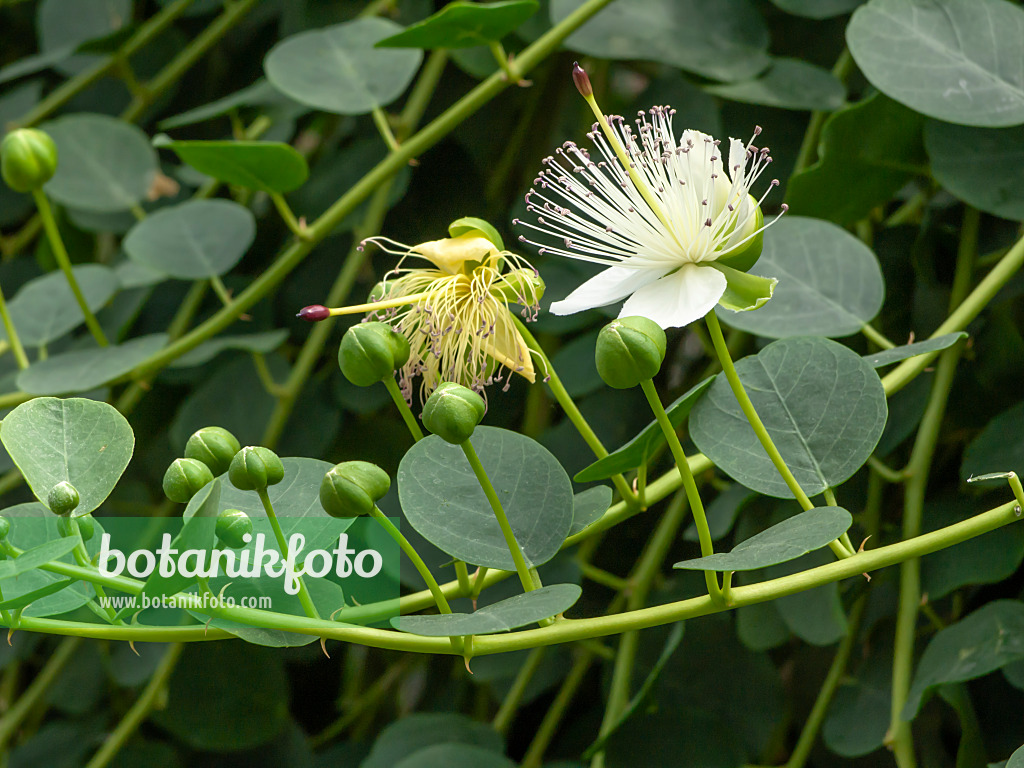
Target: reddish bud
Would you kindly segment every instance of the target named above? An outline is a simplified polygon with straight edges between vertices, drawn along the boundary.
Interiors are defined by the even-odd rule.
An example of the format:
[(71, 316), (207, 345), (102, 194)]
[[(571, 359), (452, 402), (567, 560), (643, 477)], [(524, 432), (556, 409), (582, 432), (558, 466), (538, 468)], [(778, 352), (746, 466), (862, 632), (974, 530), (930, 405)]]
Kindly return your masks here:
[(589, 77), (584, 69), (580, 66), (578, 62), (574, 62), (572, 76), (575, 84), (578, 90), (584, 98), (588, 98), (593, 95), (593, 89)]
[(316, 322), (321, 321), (330, 317), (330, 310), (326, 307), (322, 305), (311, 305), (303, 308), (298, 312), (296, 316), (309, 322)]

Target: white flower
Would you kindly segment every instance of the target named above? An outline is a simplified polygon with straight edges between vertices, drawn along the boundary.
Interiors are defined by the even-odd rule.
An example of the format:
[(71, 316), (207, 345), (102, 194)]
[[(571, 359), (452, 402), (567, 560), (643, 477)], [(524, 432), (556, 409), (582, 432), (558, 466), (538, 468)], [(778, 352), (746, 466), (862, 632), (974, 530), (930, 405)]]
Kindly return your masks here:
[(619, 316), (645, 316), (666, 328), (684, 326), (704, 316), (719, 302), (731, 309), (756, 309), (769, 299), (776, 281), (745, 274), (759, 253), (764, 224), (759, 201), (750, 196), (750, 189), (771, 161), (768, 150), (753, 146), (759, 127), (748, 144), (730, 138), (728, 166), (723, 163), (718, 140), (697, 131), (685, 130), (677, 142), (671, 123), (675, 110), (657, 106), (639, 113), (635, 129), (621, 117), (609, 117), (605, 127), (612, 138), (611, 144), (596, 122), (589, 136), (601, 156), (594, 160), (588, 151), (569, 141), (545, 165), (526, 197), (528, 211), (537, 215), (536, 224), (518, 220), (514, 222), (561, 241), (560, 247), (519, 237), (539, 247), (540, 251), (596, 263), (609, 267), (573, 291), (567, 298), (551, 305), (552, 313), (565, 315), (626, 300)]

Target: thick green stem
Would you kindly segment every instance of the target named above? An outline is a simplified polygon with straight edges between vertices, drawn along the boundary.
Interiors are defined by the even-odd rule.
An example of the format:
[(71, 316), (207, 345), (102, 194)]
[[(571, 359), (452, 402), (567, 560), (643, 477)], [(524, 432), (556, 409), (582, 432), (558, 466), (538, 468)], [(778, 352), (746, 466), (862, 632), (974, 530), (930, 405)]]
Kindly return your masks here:
[(0, 314), (7, 337), (9, 343), (19, 369), (25, 369), (30, 365), (23, 346), (11, 319), (5, 299), (0, 289)]
[(17, 699), (0, 720), (0, 751), (5, 751), (4, 749), (29, 715), (42, 700), (71, 659), (81, 643), (81, 639), (77, 637), (68, 637), (61, 642), (29, 686)]
[(438, 612), (451, 615), (452, 611), (445, 596), (429, 568), (415, 549), (401, 532), (381, 510), (375, 506), (370, 513), (395, 541), (410, 560), (426, 584), (435, 601)]
[(492, 726), (498, 733), (505, 734), (510, 726), (521, 703), (527, 687), (539, 668), (546, 652), (546, 648), (535, 648), (529, 654), (523, 664), (519, 669), (512, 684), (492, 722)]
[(102, 329), (88, 305), (75, 277), (72, 270), (72, 265), (55, 220), (49, 201), (42, 189), (35, 189), (32, 193), (42, 220), (45, 232), (50, 243), (53, 254), (60, 268), (64, 274), (71, 290), (83, 314), (87, 326), (99, 345), (105, 348), (109, 343)]
[(521, 768), (540, 768), (544, 754), (560, 723), (575, 698), (577, 692), (594, 661), (594, 655), (588, 652), (582, 654), (577, 658), (558, 691), (555, 698), (536, 731), (521, 764)]
[[(266, 513), (278, 543), (283, 558), (287, 559), (289, 554), (288, 543), (280, 524), (266, 488), (256, 490)], [(312, 619), (320, 619), (319, 614), (301, 576), (296, 576), (299, 599), (307, 616)]]

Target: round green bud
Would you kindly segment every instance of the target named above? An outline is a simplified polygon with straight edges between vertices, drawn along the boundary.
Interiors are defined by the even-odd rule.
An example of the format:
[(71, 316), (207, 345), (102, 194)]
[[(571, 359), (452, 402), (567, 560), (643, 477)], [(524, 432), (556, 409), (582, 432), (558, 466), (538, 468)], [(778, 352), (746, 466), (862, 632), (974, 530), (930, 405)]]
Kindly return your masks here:
[(321, 484), (319, 494), (321, 505), (330, 516), (338, 518), (349, 518), (370, 514), (378, 500), (382, 498), (389, 490), (391, 481), (387, 473), (375, 464), (363, 461), (349, 461), (337, 465), (327, 472)]
[(178, 458), (170, 465), (165, 473), (162, 483), (163, 490), (167, 498), (178, 503), (188, 503), (195, 494), (208, 483), (215, 479), (208, 466), (202, 462), (191, 458)]
[(4, 540), (8, 536), (10, 529), (10, 522), (8, 518), (0, 516), (0, 541)]
[(226, 429), (216, 426), (202, 428), (193, 434), (187, 442), (184, 453), (186, 458), (198, 460), (206, 465), (210, 469), (214, 476), (218, 476), (227, 471), (233, 458), (241, 447), (239, 441)]
[(429, 431), (452, 444), (461, 444), (469, 438), (483, 418), (486, 408), (485, 402), (479, 394), (468, 388), (453, 382), (446, 382), (439, 385), (425, 403), (422, 413), (422, 421)]
[(358, 324), (348, 329), (343, 338), (339, 351), (338, 360), (341, 371), (349, 381), (358, 386), (369, 386), (390, 377), (394, 372), (408, 361), (410, 354), (410, 346), (407, 339), (393, 330), (388, 324), (381, 322), (368, 322)]
[(225, 545), (234, 549), (240, 549), (248, 543), (244, 537), (252, 534), (253, 528), (252, 521), (246, 513), (237, 509), (227, 509), (221, 511), (218, 515), (215, 526), (215, 532), (218, 539)]
[[(86, 514), (75, 518), (82, 541), (86, 542), (93, 538), (95, 531), (95, 522), (91, 514)], [(68, 537), (72, 532), (70, 518), (68, 515), (63, 515), (58, 518), (58, 531), (62, 537)]]
[(603, 381), (615, 389), (626, 389), (634, 387), (658, 373), (666, 353), (666, 334), (658, 324), (647, 318), (637, 316), (616, 319), (604, 327), (600, 332), (596, 343), (595, 354), (596, 367)]
[(280, 458), (272, 451), (262, 446), (247, 446), (236, 453), (230, 464), (228, 473), (231, 483), (240, 490), (263, 490), (282, 481), (284, 476), (284, 468)]
[(7, 185), (16, 192), (26, 193), (39, 189), (54, 176), (57, 166), (57, 148), (51, 137), (39, 129), (18, 129), (8, 134), (0, 144), (0, 174)]
[(79, 505), (80, 497), (76, 488), (69, 481), (62, 481), (53, 487), (50, 491), (47, 497), (47, 505), (54, 514), (61, 515), (65, 515), (70, 513)]

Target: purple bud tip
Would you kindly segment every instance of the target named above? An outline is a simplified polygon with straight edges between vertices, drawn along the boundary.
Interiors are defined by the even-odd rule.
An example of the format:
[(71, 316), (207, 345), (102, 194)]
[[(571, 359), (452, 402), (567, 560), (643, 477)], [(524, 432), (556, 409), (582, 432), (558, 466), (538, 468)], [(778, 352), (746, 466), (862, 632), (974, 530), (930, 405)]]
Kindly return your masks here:
[(574, 62), (572, 76), (575, 84), (578, 90), (584, 98), (588, 98), (593, 95), (593, 89), (586, 71), (580, 66), (578, 62)]
[(321, 321), (330, 317), (330, 310), (326, 307), (322, 305), (311, 305), (303, 308), (298, 312), (296, 316), (309, 322), (316, 322)]

